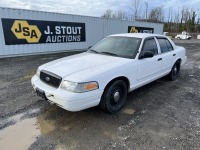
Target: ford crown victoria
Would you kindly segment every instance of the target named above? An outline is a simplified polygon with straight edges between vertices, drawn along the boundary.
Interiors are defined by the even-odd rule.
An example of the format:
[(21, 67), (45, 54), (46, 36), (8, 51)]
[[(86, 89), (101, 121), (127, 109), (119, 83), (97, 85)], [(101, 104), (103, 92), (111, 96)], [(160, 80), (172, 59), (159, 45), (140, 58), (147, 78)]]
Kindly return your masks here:
[(33, 87), (37, 94), (50, 102), (59, 106), (69, 111), (78, 111), (99, 105), (104, 110), (111, 113), (114, 113), (122, 109), (125, 104), (128, 92), (133, 91), (133, 90), (158, 79), (166, 75), (171, 80), (175, 80), (179, 76), (180, 68), (186, 61), (187, 57), (185, 48), (175, 45), (172, 40), (165, 36), (153, 34), (135, 33), (128, 33), (126, 34), (121, 34), (111, 35), (106, 37), (90, 48), (87, 52), (59, 59), (39, 66), (36, 73), (31, 80)]

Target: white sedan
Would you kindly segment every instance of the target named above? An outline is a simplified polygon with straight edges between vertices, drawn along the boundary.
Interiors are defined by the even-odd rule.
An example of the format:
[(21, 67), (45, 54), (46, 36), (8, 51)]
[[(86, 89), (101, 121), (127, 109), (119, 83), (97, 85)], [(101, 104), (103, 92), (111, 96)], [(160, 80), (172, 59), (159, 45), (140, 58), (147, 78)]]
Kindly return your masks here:
[(32, 78), (31, 82), (37, 94), (52, 103), (69, 111), (78, 111), (99, 105), (104, 110), (111, 113), (114, 113), (122, 109), (125, 104), (128, 92), (129, 92), (164, 76), (168, 76), (170, 80), (174, 80), (178, 77), (181, 65), (185, 64), (187, 57), (185, 48), (175, 45), (168, 37), (160, 35), (139, 33), (130, 33), (126, 34), (119, 34), (107, 36), (92, 47), (87, 52), (59, 59), (42, 65), (37, 69), (37, 73)]

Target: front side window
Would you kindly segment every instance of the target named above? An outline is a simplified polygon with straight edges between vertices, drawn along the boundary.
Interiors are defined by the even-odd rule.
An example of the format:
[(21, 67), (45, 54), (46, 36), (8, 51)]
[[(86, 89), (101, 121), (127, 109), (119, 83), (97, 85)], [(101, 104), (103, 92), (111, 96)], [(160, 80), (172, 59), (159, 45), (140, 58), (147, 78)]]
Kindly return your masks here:
[(111, 55), (119, 57), (130, 58), (135, 58), (136, 53), (137, 54), (141, 41), (141, 39), (140, 38), (128, 37), (114, 36), (110, 36), (103, 39), (88, 50), (88, 52), (92, 52), (100, 54)]
[(171, 44), (167, 39), (163, 38), (159, 38), (157, 39), (161, 49), (161, 52), (164, 53), (170, 51), (174, 50), (173, 49), (172, 45)]
[(156, 42), (154, 38), (150, 38), (152, 39), (146, 39), (144, 43), (144, 45), (142, 51), (143, 52), (147, 51), (151, 51), (155, 54), (154, 55), (158, 54), (158, 50)]

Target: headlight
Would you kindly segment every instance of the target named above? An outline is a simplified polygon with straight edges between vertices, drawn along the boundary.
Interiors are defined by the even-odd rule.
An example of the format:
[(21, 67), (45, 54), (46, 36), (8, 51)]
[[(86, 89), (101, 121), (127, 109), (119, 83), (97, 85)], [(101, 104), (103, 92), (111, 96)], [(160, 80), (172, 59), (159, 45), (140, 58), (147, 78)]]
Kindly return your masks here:
[(39, 67), (36, 72), (36, 75), (39, 76), (40, 76), (41, 69), (40, 71)]
[(85, 92), (97, 89), (99, 88), (99, 86), (97, 82), (92, 82), (82, 83), (78, 83), (67, 81), (63, 81), (61, 85), (61, 89), (62, 88), (69, 91), (78, 93)]

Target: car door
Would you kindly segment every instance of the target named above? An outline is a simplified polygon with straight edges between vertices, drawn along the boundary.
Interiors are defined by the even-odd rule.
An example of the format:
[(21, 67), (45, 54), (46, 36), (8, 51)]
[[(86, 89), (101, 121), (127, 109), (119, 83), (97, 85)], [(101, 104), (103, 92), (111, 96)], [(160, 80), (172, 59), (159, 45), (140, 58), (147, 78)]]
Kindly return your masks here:
[[(154, 37), (150, 37), (152, 38), (146, 38), (143, 44), (142, 51), (141, 49), (140, 55), (138, 59), (138, 64), (137, 79), (137, 83), (138, 87), (150, 82), (158, 78), (159, 78), (160, 74), (161, 74), (162, 60), (159, 54), (158, 50), (158, 46), (156, 42)], [(154, 54), (154, 56), (150, 58), (142, 58), (141, 60), (140, 56), (146, 51), (152, 51)]]
[(158, 37), (156, 38), (159, 44), (160, 50), (161, 50), (162, 64), (162, 74), (166, 74), (170, 72), (177, 58), (176, 52), (175, 51), (172, 45), (168, 39), (163, 37)]

